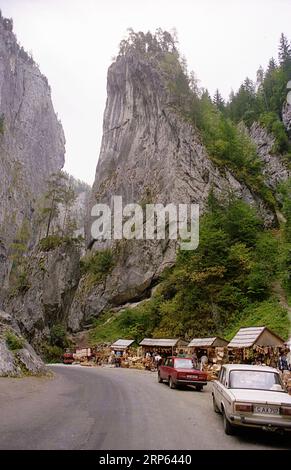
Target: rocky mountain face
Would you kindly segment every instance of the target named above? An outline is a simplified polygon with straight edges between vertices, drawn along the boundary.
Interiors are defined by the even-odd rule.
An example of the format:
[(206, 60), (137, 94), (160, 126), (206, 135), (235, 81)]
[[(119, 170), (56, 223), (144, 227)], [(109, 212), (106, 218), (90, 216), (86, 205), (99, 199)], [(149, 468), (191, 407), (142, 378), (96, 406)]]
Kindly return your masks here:
[[(105, 203), (112, 207), (111, 196), (117, 195), (123, 196), (123, 204), (134, 203), (144, 204), (149, 203), (198, 203), (202, 214), (211, 189), (218, 197), (231, 192), (256, 207), (265, 221), (266, 226), (271, 226), (275, 221), (276, 216), (257, 195), (253, 193), (228, 170), (221, 170), (213, 164), (208, 155), (197, 130), (171, 108), (171, 97), (161, 74), (154, 65), (133, 54), (118, 58), (109, 69), (107, 88), (108, 97), (104, 117), (102, 145), (93, 186), (89, 210), (97, 203)], [(114, 253), (115, 263), (111, 272), (104, 281), (92, 286), (86, 276), (82, 278), (69, 315), (69, 327), (74, 330), (80, 329), (82, 323), (89, 321), (92, 316), (97, 316), (101, 311), (143, 298), (148, 295), (164, 268), (173, 264), (176, 256), (176, 242), (167, 240), (163, 241), (123, 240), (118, 242), (94, 243), (93, 250), (110, 246)], [(273, 139), (259, 125), (254, 124), (251, 130), (251, 136), (256, 145), (260, 156), (264, 164), (264, 171), (268, 185), (272, 187), (288, 177), (288, 171), (280, 158), (271, 154)], [(90, 226), (93, 219), (89, 217), (87, 227), (87, 241), (91, 239)]]
[(283, 107), (282, 114), (282, 120), (287, 131), (288, 131), (290, 137), (291, 131), (291, 104), (290, 104), (287, 102), (286, 102)]
[(0, 110), (1, 122), (0, 145), (0, 275), (1, 284), (6, 282), (11, 264), (8, 259), (11, 244), (25, 219), (31, 227), (31, 243), (33, 244), (34, 234), (32, 229), (36, 201), (43, 191), (45, 181), (50, 174), (58, 171), (64, 166), (65, 140), (62, 127), (54, 110), (51, 98), (51, 91), (47, 80), (31, 57), (18, 44), (13, 31), (12, 21), (0, 16)]
[(47, 252), (39, 250), (34, 251), (29, 258), (26, 287), (12, 293), (4, 302), (4, 309), (12, 315), (16, 320), (22, 332), (25, 336), (35, 347), (39, 348), (43, 340), (49, 338), (50, 328), (57, 324), (61, 324), (68, 325), (69, 310), (80, 278), (80, 247), (73, 243), (64, 244)]
[(28, 374), (33, 375), (42, 375), (46, 372), (44, 363), (29, 344), (23, 337), (15, 320), (9, 315), (1, 311), (0, 312), (0, 377), (21, 377)]
[(261, 126), (257, 123), (253, 123), (250, 130), (249, 134), (255, 145), (256, 145), (257, 153), (261, 160), (263, 164), (263, 174), (265, 178), (266, 184), (274, 191), (280, 182), (286, 181), (290, 176), (290, 171), (283, 158), (282, 155), (274, 153), (272, 150), (274, 147), (275, 142), (275, 138), (270, 134)]
[[(199, 204), (201, 214), (205, 210), (210, 191), (220, 198), (232, 193), (257, 208), (267, 228), (277, 223), (277, 216), (265, 202), (230, 171), (215, 165), (208, 155), (199, 131), (173, 108), (171, 94), (162, 71), (151, 61), (137, 54), (126, 54), (117, 58), (108, 71), (107, 102), (104, 116), (102, 144), (92, 191), (79, 187), (72, 213), (77, 222), (77, 233), (82, 234), (85, 216), (85, 238), (89, 246), (86, 256), (89, 260), (98, 250), (109, 249), (113, 260), (106, 269), (101, 265), (98, 275), (80, 269), (80, 258), (85, 250), (75, 241), (63, 240), (56, 246), (45, 249), (35, 246), (35, 233), (34, 220), (37, 202), (42, 193), (47, 176), (61, 169), (64, 162), (64, 134), (52, 106), (49, 84), (34, 62), (16, 42), (11, 22), (0, 17), (0, 125), (0, 196), (0, 279), (5, 287), (11, 264), (11, 244), (25, 220), (30, 224), (30, 246), (25, 283), (2, 299), (2, 308), (16, 319), (21, 331), (33, 345), (40, 348), (42, 341), (49, 339), (51, 327), (59, 323), (75, 333), (106, 309), (118, 309), (149, 297), (164, 269), (175, 264), (177, 245), (176, 240), (111, 240), (104, 242), (93, 242), (91, 231), (91, 210), (96, 203), (107, 203), (112, 209), (112, 196), (123, 196), (123, 206), (129, 203), (138, 203), (143, 207), (149, 203)], [(255, 122), (249, 132), (263, 164), (263, 171), (267, 185), (273, 190), (279, 182), (288, 179), (288, 170), (280, 155), (273, 155), (274, 138)], [(285, 106), (283, 117), (286, 128), (290, 125), (290, 110)], [(60, 207), (60, 217), (53, 223), (62, 225), (65, 209)]]
[[(59, 246), (49, 252), (41, 252), (35, 245), (39, 235), (36, 223), (37, 209), (46, 189), (46, 182), (50, 175), (61, 170), (64, 164), (65, 140), (63, 129), (53, 107), (50, 87), (47, 80), (33, 60), (18, 43), (14, 34), (12, 21), (2, 17), (0, 12), (0, 249), (0, 304), (11, 316), (6, 316), (12, 322), (10, 326), (3, 319), (6, 313), (0, 319), (0, 375), (20, 375), (27, 359), (27, 368), (30, 373), (38, 372), (44, 366), (26, 342), (21, 351), (10, 351), (5, 340), (7, 329), (11, 328), (12, 333), (18, 335), (22, 332), (28, 340), (37, 345), (40, 338), (46, 337), (52, 324), (63, 320), (67, 315), (74, 289), (78, 285), (80, 252), (78, 246)], [(27, 253), (23, 253), (27, 268), (25, 284), (12, 288), (10, 280), (13, 245), (20, 243), (19, 234), (25, 226)], [(82, 231), (84, 224), (85, 203), (88, 189), (80, 186), (81, 182), (74, 181), (74, 186), (79, 192), (73, 209), (74, 215), (78, 219), (77, 228)]]
[[(68, 187), (72, 188), (75, 194), (75, 200), (70, 208), (69, 216), (74, 222), (74, 237), (80, 236), (85, 237), (85, 230), (87, 211), (88, 209), (91, 191), (91, 187), (87, 184), (80, 181), (69, 175), (66, 184)], [(52, 228), (62, 227), (64, 223), (64, 219), (66, 218), (66, 207), (60, 203), (58, 207), (59, 209), (59, 214), (55, 221), (54, 220), (52, 224)]]

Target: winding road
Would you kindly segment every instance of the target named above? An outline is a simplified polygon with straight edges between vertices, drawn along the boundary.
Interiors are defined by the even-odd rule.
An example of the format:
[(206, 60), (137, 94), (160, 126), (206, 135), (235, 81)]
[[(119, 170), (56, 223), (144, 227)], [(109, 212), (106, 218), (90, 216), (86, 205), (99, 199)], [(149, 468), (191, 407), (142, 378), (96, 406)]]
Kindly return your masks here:
[(54, 375), (50, 378), (0, 379), (0, 449), (72, 449), (125, 450), (140, 449), (145, 450), (166, 449), (282, 449), (291, 448), (290, 436), (285, 437), (257, 431), (241, 430), (234, 436), (228, 436), (224, 434), (221, 417), (213, 412), (211, 400), (211, 383), (201, 393), (190, 389), (172, 390), (165, 384), (158, 384), (156, 373), (136, 370), (57, 365), (50, 367)]

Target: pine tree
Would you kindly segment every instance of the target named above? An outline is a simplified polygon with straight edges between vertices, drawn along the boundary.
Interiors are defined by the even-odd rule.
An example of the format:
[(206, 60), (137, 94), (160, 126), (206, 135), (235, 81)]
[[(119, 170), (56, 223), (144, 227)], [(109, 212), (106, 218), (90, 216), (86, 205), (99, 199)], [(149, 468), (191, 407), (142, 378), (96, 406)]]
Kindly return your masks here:
[[(67, 218), (69, 206), (73, 204), (75, 197), (74, 193), (71, 187), (67, 185), (68, 179), (64, 173), (60, 171), (51, 175), (47, 182), (48, 189), (44, 196), (45, 200), (45, 204), (41, 211), (42, 220), (46, 222), (46, 238), (49, 236), (51, 225), (54, 219), (58, 218), (59, 212), (59, 204), (63, 204), (65, 208), (65, 219)], [(64, 224), (67, 222), (64, 220)]]
[(258, 86), (262, 85), (264, 78), (264, 70), (262, 66), (261, 65), (257, 71), (256, 78), (257, 76), (257, 84)]
[(253, 95), (255, 94), (255, 85), (253, 81), (248, 77), (245, 79), (242, 86), (243, 88), (248, 94)]
[(261, 107), (268, 111), (269, 108), (268, 105), (267, 97), (265, 92), (264, 85), (265, 74), (263, 69), (262, 66), (260, 66), (257, 72), (257, 96), (260, 101), (260, 99), (262, 100), (262, 104)]
[(279, 59), (279, 61), (280, 65), (284, 66), (285, 65), (289, 62), (291, 61), (291, 48), (289, 43), (285, 35), (282, 33), (280, 38), (279, 51), (279, 55), (278, 53)]
[(225, 107), (225, 103), (218, 89), (216, 89), (216, 91), (213, 97), (213, 102), (216, 107), (222, 112), (224, 111)]
[(276, 71), (277, 65), (275, 59), (272, 57), (269, 62), (266, 75), (272, 73), (275, 69)]

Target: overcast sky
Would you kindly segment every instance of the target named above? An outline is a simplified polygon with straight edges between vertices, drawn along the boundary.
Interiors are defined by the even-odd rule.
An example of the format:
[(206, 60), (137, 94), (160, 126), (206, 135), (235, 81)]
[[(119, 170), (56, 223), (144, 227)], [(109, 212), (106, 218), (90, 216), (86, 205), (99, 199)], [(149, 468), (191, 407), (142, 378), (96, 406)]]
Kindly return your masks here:
[(66, 137), (66, 162), (65, 169), (73, 175), (91, 184), (94, 178), (102, 134), (102, 123), (106, 97), (106, 77), (108, 68), (128, 27), (138, 30), (154, 30), (158, 27), (169, 30), (175, 27), (178, 33), (181, 53), (186, 56), (190, 71), (194, 70), (200, 81), (200, 85), (206, 87), (212, 95), (217, 87), (226, 99), (232, 89), (236, 90), (247, 75), (254, 79), (259, 65), (266, 66), (271, 55), (277, 57), (278, 40), (282, 31), (291, 37), (291, 0), (15, 0), (0, 0), (3, 15), (14, 19), (14, 30), (20, 42), (27, 51), (31, 51), (42, 72), (46, 75), (52, 88), (52, 95), (55, 109), (62, 122)]

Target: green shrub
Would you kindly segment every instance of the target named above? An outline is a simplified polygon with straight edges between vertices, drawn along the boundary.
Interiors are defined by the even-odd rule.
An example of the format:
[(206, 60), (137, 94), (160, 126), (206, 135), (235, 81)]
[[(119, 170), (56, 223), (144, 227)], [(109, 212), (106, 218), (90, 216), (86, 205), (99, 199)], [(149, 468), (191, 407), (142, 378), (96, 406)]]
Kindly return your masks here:
[(62, 238), (60, 236), (54, 235), (50, 235), (52, 236), (49, 236), (40, 240), (39, 243), (39, 247), (41, 251), (43, 251), (47, 252), (53, 250), (58, 247), (61, 246), (62, 242)]
[(0, 134), (3, 135), (4, 133), (4, 117), (3, 113), (0, 117)]
[(65, 327), (61, 324), (57, 324), (53, 326), (52, 326), (50, 330), (50, 342), (52, 346), (57, 346), (61, 348), (65, 348), (68, 347), (69, 343), (67, 336), (67, 332)]
[(10, 331), (9, 330), (6, 334), (6, 343), (8, 347), (11, 351), (22, 349), (25, 343), (24, 339), (22, 338), (21, 338)]
[(74, 244), (78, 244), (82, 241), (81, 240), (80, 238), (69, 237), (67, 236), (63, 237), (58, 235), (51, 235), (47, 237), (40, 240), (38, 245), (40, 250), (46, 252), (53, 250), (61, 246), (73, 246)]
[(58, 346), (54, 346), (46, 343), (42, 345), (41, 351), (41, 355), (46, 363), (54, 363), (61, 362), (63, 357), (63, 353), (64, 353), (63, 349)]
[(15, 268), (11, 271), (10, 280), (9, 293), (10, 297), (12, 297), (18, 295), (23, 295), (28, 291), (31, 286), (30, 280), (29, 279), (29, 275), (27, 271), (28, 267), (28, 263), (23, 263), (23, 265), (21, 265)]
[(290, 151), (290, 146), (288, 138), (284, 125), (281, 121), (278, 116), (275, 112), (269, 112), (267, 113), (263, 113), (260, 117), (260, 123), (265, 127), (268, 132), (272, 133), (275, 138), (275, 143), (273, 148), (273, 152), (284, 153)]
[(105, 249), (107, 250), (93, 252), (87, 255), (81, 260), (81, 272), (83, 275), (90, 274), (94, 277), (94, 281), (98, 282), (102, 280), (110, 273), (113, 268), (114, 264), (114, 259), (112, 251), (109, 249)]
[(16, 286), (15, 286), (18, 292), (24, 294), (31, 286), (27, 272), (24, 271), (19, 274), (17, 279)]

